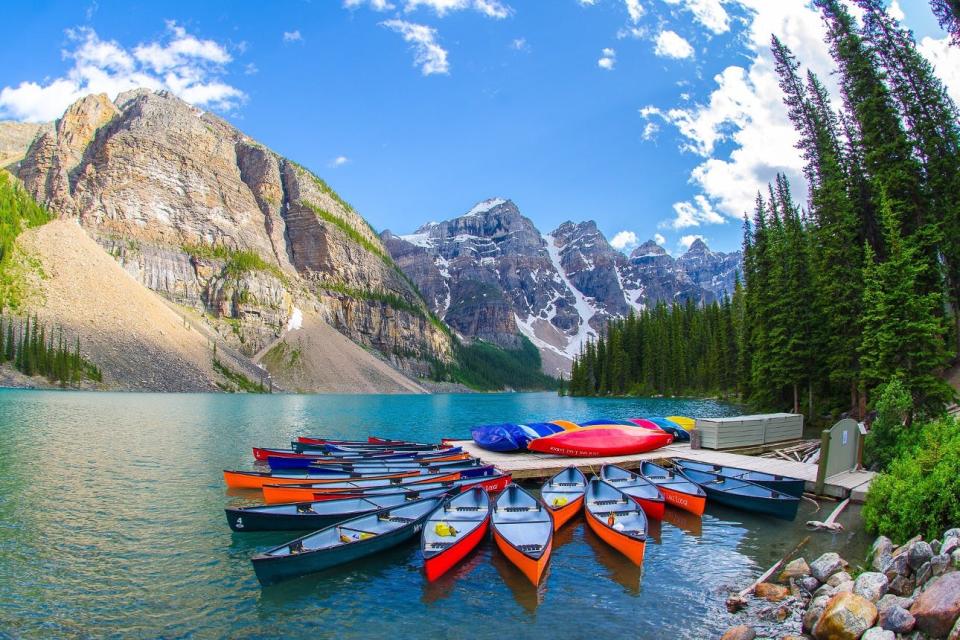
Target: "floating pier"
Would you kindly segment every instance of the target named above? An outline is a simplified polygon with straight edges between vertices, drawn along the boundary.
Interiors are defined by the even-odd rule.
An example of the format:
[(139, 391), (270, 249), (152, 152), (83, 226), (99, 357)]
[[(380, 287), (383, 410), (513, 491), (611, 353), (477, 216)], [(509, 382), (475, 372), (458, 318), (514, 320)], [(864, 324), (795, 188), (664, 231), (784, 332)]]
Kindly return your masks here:
[[(686, 458), (712, 464), (724, 465), (804, 479), (807, 492), (814, 492), (817, 479), (818, 465), (775, 458), (766, 458), (729, 452), (704, 449), (692, 449), (688, 443), (675, 443), (650, 452), (624, 456), (585, 458), (567, 457), (530, 452), (506, 453), (487, 451), (471, 440), (447, 440), (450, 445), (457, 446), (486, 463), (495, 465), (504, 472), (510, 472), (516, 480), (547, 478), (572, 465), (587, 473), (598, 473), (602, 465), (608, 463), (635, 470), (643, 460), (661, 461), (673, 458)], [(869, 471), (846, 471), (827, 478), (823, 490), (824, 495), (839, 499), (849, 498), (854, 502), (863, 502), (868, 487), (875, 474)]]

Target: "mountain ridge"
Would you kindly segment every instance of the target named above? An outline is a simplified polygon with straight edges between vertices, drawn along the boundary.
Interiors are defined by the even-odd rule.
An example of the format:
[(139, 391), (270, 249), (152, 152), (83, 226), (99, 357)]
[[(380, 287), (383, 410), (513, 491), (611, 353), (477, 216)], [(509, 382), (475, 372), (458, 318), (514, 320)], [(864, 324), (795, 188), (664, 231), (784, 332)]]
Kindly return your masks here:
[(409, 234), (398, 235), (386, 229), (380, 237), (400, 267), (418, 285), (433, 312), (465, 339), (480, 338), (508, 348), (523, 334), (540, 349), (544, 371), (552, 375), (568, 373), (570, 362), (587, 340), (597, 336), (607, 320), (661, 301), (692, 301), (704, 303), (732, 294), (735, 276), (743, 266), (741, 253), (712, 252), (700, 238), (694, 241), (687, 252), (675, 259), (652, 239), (636, 247), (629, 256), (613, 248), (594, 221), (566, 221), (547, 234), (540, 231), (509, 198), (498, 197), (482, 200), (462, 215), (439, 222), (428, 222)]

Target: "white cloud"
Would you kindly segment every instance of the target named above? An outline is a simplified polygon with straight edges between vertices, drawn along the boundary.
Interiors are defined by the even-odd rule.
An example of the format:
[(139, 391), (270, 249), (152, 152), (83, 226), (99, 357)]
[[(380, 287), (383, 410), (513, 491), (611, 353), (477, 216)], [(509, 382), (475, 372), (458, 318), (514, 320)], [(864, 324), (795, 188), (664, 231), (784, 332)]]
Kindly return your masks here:
[(293, 30), (295, 31), (283, 32), (282, 38), (285, 43), (295, 42), (301, 42), (303, 39), (301, 32), (298, 30)]
[(776, 33), (805, 65), (813, 69), (832, 91), (836, 91), (836, 78), (832, 74), (834, 67), (824, 40), (825, 31), (818, 12), (802, 0), (736, 0), (750, 12), (741, 38), (747, 50), (748, 60), (744, 66), (730, 65), (713, 78), (715, 86), (706, 102), (683, 101), (681, 105), (668, 108), (649, 106), (639, 111), (646, 120), (663, 121), (676, 127), (681, 139), (681, 148), (703, 158), (691, 173), (690, 181), (702, 192), (692, 199), (674, 204), (674, 218), (664, 226), (677, 229), (722, 222), (730, 218), (738, 219), (752, 210), (756, 193), (779, 172), (786, 174), (792, 183), (797, 200), (802, 202), (806, 197), (802, 174), (802, 158), (795, 147), (797, 135), (787, 116), (769, 48), (770, 33)]
[(524, 37), (514, 39), (509, 46), (514, 50), (528, 52), (532, 49), (528, 42)]
[(721, 224), (727, 221), (715, 208), (705, 196), (699, 194), (693, 197), (693, 202), (687, 201), (677, 202), (672, 205), (675, 215), (673, 220), (665, 221), (660, 224), (660, 228), (671, 228), (675, 230), (699, 226), (703, 224)]
[(578, 0), (578, 3), (583, 6), (591, 6), (595, 4), (597, 0)]
[(654, 242), (655, 242), (659, 245), (663, 245), (666, 243), (666, 239), (663, 235), (659, 233), (655, 233), (653, 237)]
[(680, 238), (679, 244), (684, 250), (688, 250), (693, 243), (698, 239), (706, 243), (706, 239), (703, 235), (697, 234), (692, 235), (685, 235)]
[(249, 63), (244, 66), (244, 75), (254, 75), (259, 72), (258, 67), (253, 63)]
[(340, 155), (331, 160), (327, 165), (331, 168), (337, 168), (342, 166), (350, 162), (350, 160), (347, 156)]
[(644, 7), (640, 4), (639, 0), (624, 0), (631, 22), (635, 23), (639, 22), (642, 17), (645, 13)]
[(635, 247), (638, 243), (636, 233), (632, 231), (623, 230), (614, 235), (610, 242), (610, 244), (613, 248), (621, 251)]
[[(405, 12), (412, 12), (422, 8), (431, 10), (441, 18), (448, 14), (465, 10), (474, 10), (490, 18), (499, 19), (507, 18), (512, 12), (511, 8), (499, 0), (399, 0)], [(365, 5), (375, 11), (382, 12), (396, 9), (395, 5), (387, 0), (344, 0), (343, 7), (350, 9), (355, 9)]]
[(664, 30), (658, 34), (656, 39), (655, 54), (662, 57), (667, 57), (677, 59), (684, 59), (692, 57), (694, 52), (692, 47), (687, 40), (673, 31), (669, 30)]
[(386, 11), (394, 9), (396, 7), (387, 0), (344, 0), (344, 7), (350, 9), (357, 8), (365, 4), (369, 4), (370, 8), (376, 11)]
[(648, 31), (644, 26), (631, 26), (629, 27), (624, 27), (618, 30), (616, 34), (617, 39), (633, 38), (634, 39), (643, 39), (647, 37)]
[(905, 16), (904, 12), (899, 3), (898, 0), (892, 0), (890, 4), (887, 9), (887, 11), (891, 17), (900, 22), (904, 20)]
[(391, 19), (380, 24), (400, 34), (406, 42), (411, 43), (414, 53), (414, 65), (420, 67), (423, 75), (442, 74), (449, 74), (448, 52), (437, 43), (437, 30), (428, 26), (409, 22), (397, 19)]
[(950, 96), (954, 102), (960, 104), (960, 47), (951, 45), (950, 36), (939, 39), (924, 37), (918, 45), (918, 49), (932, 64), (936, 73), (944, 83)]
[[(684, 8), (692, 13), (696, 21), (716, 35), (728, 32), (730, 20), (729, 16), (723, 7), (720, 0), (665, 0), (668, 4), (677, 5), (682, 4)], [(787, 0), (767, 0), (767, 4), (785, 4)]]
[(601, 55), (596, 64), (601, 68), (609, 71), (613, 70), (616, 62), (616, 54), (614, 49), (610, 48), (603, 48)]
[(655, 122), (647, 122), (644, 127), (642, 135), (642, 139), (648, 141), (654, 139), (659, 131), (661, 127)]
[(69, 29), (66, 34), (74, 49), (62, 51), (62, 57), (72, 63), (64, 75), (44, 82), (24, 81), (15, 87), (0, 88), (0, 117), (31, 121), (50, 121), (60, 116), (68, 106), (83, 96), (93, 93), (106, 93), (112, 98), (122, 91), (140, 87), (156, 90), (165, 89), (198, 106), (228, 111), (246, 100), (245, 93), (223, 81), (226, 66), (233, 58), (224, 46), (212, 40), (198, 39), (174, 22), (168, 20), (166, 35), (159, 41), (142, 43), (129, 50), (112, 40), (101, 40), (94, 30), (87, 28)]

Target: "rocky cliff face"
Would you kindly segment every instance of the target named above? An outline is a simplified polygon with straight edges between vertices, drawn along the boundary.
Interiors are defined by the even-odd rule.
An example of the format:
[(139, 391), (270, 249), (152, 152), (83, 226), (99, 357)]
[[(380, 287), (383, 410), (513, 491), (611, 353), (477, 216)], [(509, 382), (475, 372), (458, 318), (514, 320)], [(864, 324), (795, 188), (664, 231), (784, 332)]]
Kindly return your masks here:
[(260, 144), (216, 116), (197, 110), (172, 95), (137, 89), (111, 101), (104, 95), (86, 97), (71, 106), (50, 130), (40, 132), (15, 170), (31, 194), (63, 217), (73, 217), (140, 282), (175, 302), (195, 308), (220, 319), (224, 332), (242, 352), (252, 357), (279, 338), (299, 310), (308, 308), (356, 342), (377, 349), (408, 370), (423, 371), (429, 358), (450, 359), (451, 339), (431, 322), (427, 308), (368, 224), (317, 176)]
[(709, 302), (732, 292), (734, 277), (741, 267), (741, 254), (713, 253), (699, 240), (682, 257), (675, 259), (653, 241), (647, 241), (628, 256), (613, 249), (593, 221), (578, 223), (566, 222), (550, 233), (544, 235), (508, 200), (496, 198), (480, 202), (464, 215), (442, 222), (430, 222), (409, 235), (381, 234), (385, 245), (401, 268), (420, 289), (432, 310), (465, 338), (478, 337), (509, 348), (515, 345), (521, 333), (539, 347), (547, 374), (568, 373), (570, 363), (586, 340), (596, 336), (607, 320), (661, 301), (684, 301)]

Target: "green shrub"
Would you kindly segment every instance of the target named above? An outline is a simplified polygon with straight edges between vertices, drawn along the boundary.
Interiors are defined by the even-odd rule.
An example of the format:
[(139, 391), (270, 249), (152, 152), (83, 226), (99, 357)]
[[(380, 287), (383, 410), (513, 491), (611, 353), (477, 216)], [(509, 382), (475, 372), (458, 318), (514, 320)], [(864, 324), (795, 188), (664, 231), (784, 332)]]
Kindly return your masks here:
[(902, 445), (899, 453), (892, 461), (887, 472), (876, 477), (871, 484), (863, 511), (866, 527), (872, 533), (885, 535), (897, 542), (903, 542), (918, 533), (931, 540), (940, 535), (946, 528), (960, 524), (960, 425), (954, 418), (943, 418), (908, 431), (903, 437), (910, 436), (913, 441)]
[(907, 416), (912, 409), (912, 400), (910, 394), (899, 377), (880, 387), (876, 404), (877, 417), (871, 426), (871, 430), (865, 441), (864, 462), (868, 467), (885, 470), (900, 451), (902, 435), (907, 431), (904, 425)]
[(13, 266), (14, 243), (18, 235), (26, 228), (40, 226), (52, 219), (52, 215), (43, 207), (37, 204), (9, 175), (6, 171), (0, 170), (0, 309), (7, 307), (15, 310), (19, 309), (24, 290), (22, 279)]

